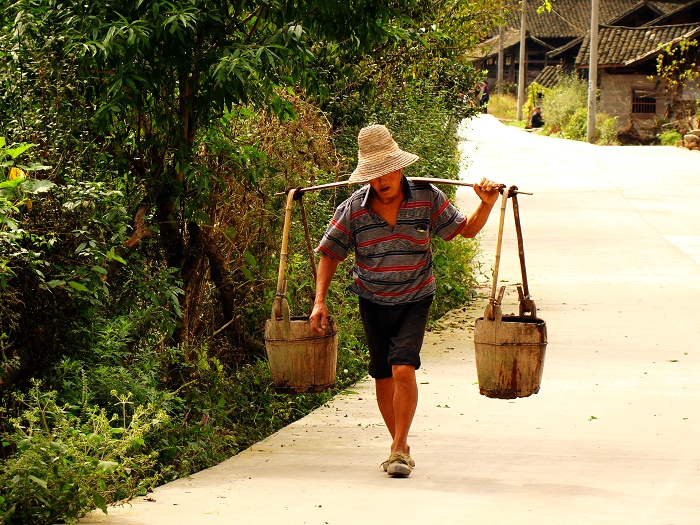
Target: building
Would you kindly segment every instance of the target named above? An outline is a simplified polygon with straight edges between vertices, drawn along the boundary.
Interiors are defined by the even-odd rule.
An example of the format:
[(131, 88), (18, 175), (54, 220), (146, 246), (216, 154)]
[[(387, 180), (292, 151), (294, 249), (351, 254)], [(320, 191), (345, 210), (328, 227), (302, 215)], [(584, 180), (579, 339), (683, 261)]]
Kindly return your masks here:
[[(601, 111), (619, 117), (619, 129), (627, 129), (640, 121), (673, 117), (674, 108), (665, 83), (656, 74), (656, 63), (658, 55), (665, 46), (674, 46), (684, 39), (697, 40), (700, 36), (700, 0), (599, 0), (598, 77)], [(553, 87), (563, 71), (578, 71), (581, 76), (587, 77), (590, 53), (590, 0), (554, 0), (551, 12), (536, 13), (540, 2), (529, 0), (526, 16), (527, 23), (526, 52), (526, 85), (536, 82), (546, 87)], [(499, 50), (503, 53), (504, 83), (517, 83), (520, 43), (520, 18), (517, 12), (508, 19), (507, 23), (479, 46), (471, 59), (477, 69), (486, 70), (488, 83), (492, 91), (497, 79)], [(684, 99), (700, 98), (690, 85), (678, 95)]]

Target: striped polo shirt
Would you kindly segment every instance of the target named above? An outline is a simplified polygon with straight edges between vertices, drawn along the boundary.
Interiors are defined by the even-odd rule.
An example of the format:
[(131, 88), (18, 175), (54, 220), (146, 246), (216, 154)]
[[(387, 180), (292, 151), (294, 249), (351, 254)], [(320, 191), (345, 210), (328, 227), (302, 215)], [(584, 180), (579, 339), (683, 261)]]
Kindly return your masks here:
[(436, 288), (432, 269), (431, 234), (449, 241), (458, 234), (465, 218), (450, 202), (442, 191), (430, 184), (410, 182), (404, 177), (403, 183), (406, 197), (399, 210), (396, 225), (394, 229), (369, 207), (370, 185), (365, 186), (355, 192), (337, 208), (328, 228), (321, 240), (317, 250), (341, 262), (353, 247), (355, 251), (355, 264), (353, 270), (353, 283), (349, 288), (361, 297), (380, 304), (394, 304), (418, 301), (434, 294)]

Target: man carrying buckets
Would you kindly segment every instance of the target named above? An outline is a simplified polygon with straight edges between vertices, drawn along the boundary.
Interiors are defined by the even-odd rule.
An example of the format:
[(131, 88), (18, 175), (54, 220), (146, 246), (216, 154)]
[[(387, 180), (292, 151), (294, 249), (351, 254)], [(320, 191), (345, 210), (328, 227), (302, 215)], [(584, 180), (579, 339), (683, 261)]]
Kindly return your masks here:
[(499, 185), (485, 179), (473, 187), (481, 203), (467, 219), (450, 203), (444, 193), (431, 184), (407, 181), (402, 170), (420, 159), (417, 155), (401, 150), (384, 125), (373, 125), (360, 130), (358, 137), (358, 165), (348, 181), (356, 183), (370, 183), (355, 192), (338, 207), (318, 247), (321, 256), (317, 271), (316, 294), (310, 321), (315, 332), (323, 333), (328, 315), (326, 295), (338, 263), (346, 258), (351, 248), (355, 248), (354, 282), (350, 289), (359, 296), (359, 307), (370, 355), (369, 374), (374, 378), (379, 409), (393, 440), (389, 458), (381, 465), (390, 476), (407, 477), (414, 467), (407, 439), (417, 405), (418, 393), (415, 370), (420, 367), (420, 352), (430, 307), (436, 287), (432, 271), (431, 234), (449, 241), (458, 235), (473, 238), (484, 225), (499, 194)]

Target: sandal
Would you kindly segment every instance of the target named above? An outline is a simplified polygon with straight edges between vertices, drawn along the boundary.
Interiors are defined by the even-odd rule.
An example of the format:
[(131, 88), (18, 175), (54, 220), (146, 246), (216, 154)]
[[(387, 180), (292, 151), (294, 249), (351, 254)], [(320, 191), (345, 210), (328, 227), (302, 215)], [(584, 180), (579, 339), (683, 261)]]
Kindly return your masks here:
[(411, 463), (415, 464), (410, 456), (411, 455), (400, 453), (393, 453), (388, 460), (387, 470), (387, 474), (393, 477), (408, 477), (412, 471), (413, 467)]
[[(391, 456), (390, 458), (386, 460), (381, 463), (381, 467), (385, 473), (386, 471), (387, 473), (388, 466), (390, 462)], [(414, 468), (415, 470), (416, 466), (415, 461), (409, 456), (410, 460), (409, 459), (409, 464), (413, 470)]]

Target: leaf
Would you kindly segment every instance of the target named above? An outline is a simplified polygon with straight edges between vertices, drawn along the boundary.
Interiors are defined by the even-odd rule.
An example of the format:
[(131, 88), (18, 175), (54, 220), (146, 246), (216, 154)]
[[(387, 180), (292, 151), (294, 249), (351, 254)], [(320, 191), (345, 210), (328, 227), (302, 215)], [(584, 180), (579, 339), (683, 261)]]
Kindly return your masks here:
[(207, 225), (211, 225), (212, 223), (211, 217), (203, 210), (196, 210), (193, 214), (193, 218), (199, 223)]
[(66, 284), (66, 281), (62, 280), (52, 280), (47, 283), (47, 284), (50, 288), (54, 288), (58, 286), (61, 286)]
[(97, 468), (101, 471), (107, 474), (112, 474), (116, 470), (119, 465), (117, 462), (104, 460), (99, 462)]
[(127, 264), (126, 260), (125, 260), (114, 252), (114, 247), (112, 247), (107, 254), (107, 260), (114, 260), (121, 263), (125, 265)]
[(29, 144), (23, 143), (25, 144), (21, 144), (14, 148), (8, 148), (3, 151), (4, 155), (9, 155), (13, 159), (17, 158), (20, 155), (35, 145)]
[(22, 182), (21, 187), (27, 192), (32, 194), (36, 194), (46, 192), (50, 190), (57, 185), (52, 182), (47, 180), (27, 179)]
[(47, 489), (47, 482), (43, 480), (32, 475), (28, 475), (28, 479), (45, 489)]
[(107, 514), (107, 510), (106, 501), (104, 497), (95, 491), (92, 495), (93, 502), (95, 503), (96, 507), (103, 511), (106, 515)]
[(26, 165), (27, 171), (39, 171), (48, 170), (52, 168), (52, 166), (44, 165), (36, 162), (32, 162), (27, 167)]
[(257, 268), (258, 264), (257, 265), (257, 261), (254, 256), (247, 251), (244, 251), (244, 256), (249, 266), (253, 268)]
[(108, 273), (106, 269), (98, 266), (94, 266), (90, 269), (93, 271), (99, 274), (103, 275), (107, 275), (107, 273)]
[(69, 280), (68, 285), (78, 291), (83, 292), (89, 292), (89, 289), (83, 285), (74, 281), (70, 281)]

